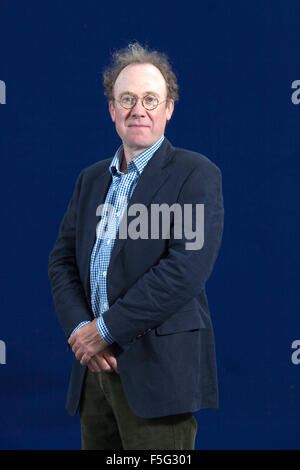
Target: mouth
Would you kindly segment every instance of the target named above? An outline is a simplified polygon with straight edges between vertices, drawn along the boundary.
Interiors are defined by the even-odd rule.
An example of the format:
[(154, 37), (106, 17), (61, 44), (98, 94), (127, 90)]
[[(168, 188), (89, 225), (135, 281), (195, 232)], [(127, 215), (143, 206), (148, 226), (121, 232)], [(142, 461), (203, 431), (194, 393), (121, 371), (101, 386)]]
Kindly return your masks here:
[(150, 126), (138, 124), (130, 124), (132, 125), (128, 125), (128, 127), (133, 128), (147, 128)]

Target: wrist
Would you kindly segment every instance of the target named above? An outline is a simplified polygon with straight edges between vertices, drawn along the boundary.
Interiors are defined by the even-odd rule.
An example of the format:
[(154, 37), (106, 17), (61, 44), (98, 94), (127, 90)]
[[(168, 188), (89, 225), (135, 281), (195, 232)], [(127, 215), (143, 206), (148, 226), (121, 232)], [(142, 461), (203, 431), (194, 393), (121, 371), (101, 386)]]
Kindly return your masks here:
[(107, 345), (112, 344), (114, 341), (114, 339), (110, 334), (105, 324), (102, 316), (101, 315), (98, 319), (97, 317), (96, 324), (98, 333)]

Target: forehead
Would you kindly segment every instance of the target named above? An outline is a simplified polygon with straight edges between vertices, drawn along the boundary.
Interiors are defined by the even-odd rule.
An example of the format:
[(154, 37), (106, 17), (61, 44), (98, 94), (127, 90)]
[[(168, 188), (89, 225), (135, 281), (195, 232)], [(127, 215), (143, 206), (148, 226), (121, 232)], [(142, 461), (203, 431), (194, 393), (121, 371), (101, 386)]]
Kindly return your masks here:
[(163, 97), (166, 96), (167, 90), (165, 79), (158, 68), (151, 64), (131, 64), (123, 69), (118, 76), (114, 85), (114, 94), (117, 96), (127, 91), (135, 94), (140, 95), (146, 92), (152, 91)]

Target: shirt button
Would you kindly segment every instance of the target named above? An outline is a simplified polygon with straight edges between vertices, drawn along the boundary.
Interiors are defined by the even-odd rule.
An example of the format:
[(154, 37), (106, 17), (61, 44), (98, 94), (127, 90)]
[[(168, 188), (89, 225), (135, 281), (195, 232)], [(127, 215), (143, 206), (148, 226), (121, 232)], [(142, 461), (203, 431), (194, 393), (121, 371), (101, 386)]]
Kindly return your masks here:
[(103, 305), (106, 310), (108, 308), (108, 304), (107, 303), (103, 303), (105, 304)]
[(118, 217), (120, 216), (120, 212), (118, 211), (116, 214), (117, 218)]
[(103, 277), (106, 277), (107, 272), (105, 271), (102, 272)]
[(111, 240), (109, 238), (107, 241), (108, 246), (109, 245)]

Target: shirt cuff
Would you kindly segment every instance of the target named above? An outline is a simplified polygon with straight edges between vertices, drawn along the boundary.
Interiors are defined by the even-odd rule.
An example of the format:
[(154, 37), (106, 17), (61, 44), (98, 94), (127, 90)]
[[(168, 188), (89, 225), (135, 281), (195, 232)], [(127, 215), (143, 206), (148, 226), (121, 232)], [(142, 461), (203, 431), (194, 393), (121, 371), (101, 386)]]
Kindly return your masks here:
[(70, 336), (71, 336), (82, 327), (85, 325), (90, 323), (90, 321), (85, 321), (81, 322), (71, 333)]
[(106, 342), (109, 344), (111, 344), (116, 341), (114, 340), (115, 339), (111, 336), (104, 322), (102, 315), (101, 314), (99, 318), (98, 318), (96, 323), (98, 331), (101, 336), (104, 340)]

